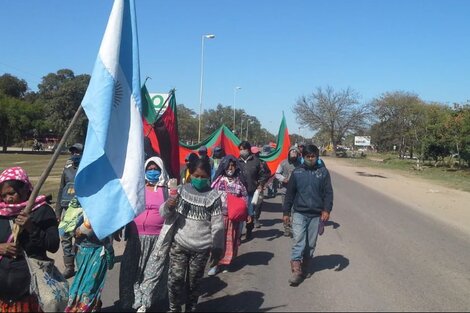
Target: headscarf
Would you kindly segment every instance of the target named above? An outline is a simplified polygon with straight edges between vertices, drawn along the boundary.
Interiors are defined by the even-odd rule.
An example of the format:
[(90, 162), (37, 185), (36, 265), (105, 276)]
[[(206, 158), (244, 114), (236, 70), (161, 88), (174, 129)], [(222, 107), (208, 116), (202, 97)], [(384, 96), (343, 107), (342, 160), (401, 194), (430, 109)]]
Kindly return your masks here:
[(215, 181), (219, 176), (224, 175), (226, 170), (228, 169), (230, 162), (234, 162), (236, 165), (235, 173), (234, 173), (233, 177), (235, 177), (237, 176), (240, 169), (239, 168), (237, 164), (237, 157), (236, 159), (233, 155), (229, 154), (222, 158), (217, 169), (216, 173), (215, 173), (213, 181)]
[[(34, 189), (25, 170), (20, 167), (12, 167), (3, 171), (0, 175), (0, 184), (6, 181), (17, 180), (25, 183), (28, 188), (30, 192)], [(21, 203), (13, 204), (9, 204), (2, 201), (4, 200), (0, 200), (0, 216), (16, 216), (26, 207), (28, 200)], [(38, 208), (46, 203), (46, 195), (39, 195), (35, 200), (32, 210), (34, 210)]]
[(169, 178), (168, 174), (164, 166), (163, 160), (159, 157), (155, 156), (147, 159), (144, 166), (144, 170), (145, 170), (150, 162), (154, 162), (160, 168), (161, 172), (159, 179), (155, 186), (166, 186), (168, 182)]

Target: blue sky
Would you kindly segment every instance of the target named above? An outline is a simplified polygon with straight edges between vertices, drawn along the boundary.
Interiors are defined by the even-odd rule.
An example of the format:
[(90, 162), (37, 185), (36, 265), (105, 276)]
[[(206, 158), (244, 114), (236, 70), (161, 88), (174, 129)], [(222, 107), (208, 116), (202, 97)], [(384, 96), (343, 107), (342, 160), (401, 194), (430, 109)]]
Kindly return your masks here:
[[(336, 91), (351, 87), (361, 95), (361, 102), (368, 102), (385, 92), (398, 90), (414, 92), (426, 101), (436, 101), (444, 103), (464, 102), (470, 99), (470, 1), (460, 0), (441, 1), (425, 0), (390, 1), (330, 0), (237, 0), (136, 0), (139, 38), (142, 83), (147, 75), (153, 78), (146, 83), (151, 92), (165, 92), (172, 88), (177, 88), (177, 101), (199, 113), (199, 98), (201, 55), (201, 38), (203, 34), (216, 34), (216, 39), (204, 41), (204, 109), (215, 108), (216, 104), (233, 105), (234, 87), (240, 86), (236, 99), (236, 106), (257, 117), (269, 131), (276, 133), (284, 110), (290, 132), (311, 135), (311, 131), (297, 124), (292, 108), (299, 97), (310, 94), (318, 87), (332, 86)], [(43, 76), (63, 68), (72, 69), (76, 74), (91, 73), (112, 6), (112, 0), (49, 0), (45, 1), (5, 0), (0, 2), (0, 74), (9, 73), (26, 80), (33, 91)]]

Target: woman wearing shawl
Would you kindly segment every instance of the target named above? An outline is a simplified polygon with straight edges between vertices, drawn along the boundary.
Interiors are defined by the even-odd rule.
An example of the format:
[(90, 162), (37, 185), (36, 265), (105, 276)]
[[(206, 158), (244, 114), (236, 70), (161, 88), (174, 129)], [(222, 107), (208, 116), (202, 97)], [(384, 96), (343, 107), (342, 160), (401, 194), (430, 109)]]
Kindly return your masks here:
[[(239, 177), (240, 170), (237, 166), (237, 159), (232, 155), (226, 155), (221, 161), (214, 177), (214, 181), (212, 184), (212, 188), (219, 191), (221, 193), (222, 207), (222, 212), (224, 217), (225, 235), (225, 252), (223, 257), (218, 264), (220, 266), (229, 266), (234, 258), (237, 256), (238, 250), (240, 243), (240, 222), (233, 221), (228, 218), (227, 197), (227, 193), (230, 193), (239, 197), (243, 197), (246, 202), (248, 202), (248, 195), (245, 187)], [(212, 276), (218, 272), (219, 268), (217, 265), (209, 269), (208, 275)]]
[[(46, 197), (42, 195), (36, 198), (33, 207), (32, 212), (28, 215), (22, 212), (33, 189), (26, 172), (20, 167), (13, 167), (3, 171), (0, 176), (0, 307), (0, 312), (41, 312), (36, 295), (30, 293), (30, 286), (31, 278), (27, 263), (24, 257), (24, 251), (29, 257), (41, 260), (48, 260), (47, 251), (54, 253), (58, 250), (60, 241), (54, 210), (46, 202)], [(19, 236), (16, 244), (11, 242), (13, 238), (10, 221), (22, 226), (23, 230)]]
[(69, 298), (67, 307), (65, 308), (65, 312), (96, 312), (101, 310), (102, 303), (100, 298), (105, 282), (107, 271), (112, 269), (114, 265), (114, 252), (110, 236), (100, 241), (96, 236), (87, 217), (85, 212), (81, 209), (81, 205), (76, 198), (72, 198), (71, 204), (78, 214), (74, 218), (76, 222), (74, 234), (77, 248), (76, 258), (77, 267), (77, 271), (69, 291)]
[(120, 280), (120, 305), (123, 310), (137, 309), (140, 311), (145, 311), (153, 305), (157, 301), (156, 297), (161, 299), (165, 297), (167, 292), (167, 275), (157, 280), (157, 263), (149, 257), (156, 252), (156, 244), (165, 220), (159, 213), (159, 208), (161, 204), (165, 202), (168, 197), (168, 190), (167, 185), (169, 178), (164, 166), (162, 159), (158, 157), (150, 157), (145, 164), (145, 169), (146, 189), (145, 194), (146, 204), (145, 211), (138, 216), (134, 221), (127, 225), (126, 232), (128, 238), (121, 265)]

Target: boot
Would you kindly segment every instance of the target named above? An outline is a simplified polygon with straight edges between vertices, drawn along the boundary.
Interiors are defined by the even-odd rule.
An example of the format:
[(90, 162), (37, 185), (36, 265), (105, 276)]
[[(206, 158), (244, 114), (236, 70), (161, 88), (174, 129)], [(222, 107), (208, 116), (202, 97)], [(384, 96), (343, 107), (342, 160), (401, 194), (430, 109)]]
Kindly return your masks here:
[(302, 266), (302, 262), (297, 260), (293, 260), (292, 262), (291, 260), (291, 267), (292, 275), (290, 279), (289, 278), (289, 282), (291, 286), (297, 286), (301, 283), (303, 279)]
[(74, 256), (65, 256), (63, 257), (65, 268), (65, 269), (63, 273), (64, 278), (68, 279), (74, 276), (75, 274)]
[(302, 267), (303, 277), (306, 278), (310, 278), (312, 275), (309, 270), (310, 260), (312, 260), (308, 257), (304, 257), (303, 261), (302, 262)]

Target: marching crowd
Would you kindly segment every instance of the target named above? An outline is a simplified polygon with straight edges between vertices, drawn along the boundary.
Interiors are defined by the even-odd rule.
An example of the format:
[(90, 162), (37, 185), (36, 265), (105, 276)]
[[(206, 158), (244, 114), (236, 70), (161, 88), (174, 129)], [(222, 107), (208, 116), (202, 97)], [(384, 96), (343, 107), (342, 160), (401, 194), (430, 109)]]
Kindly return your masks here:
[[(147, 312), (158, 303), (165, 302), (171, 312), (195, 311), (201, 290), (200, 283), (208, 267), (207, 276), (213, 276), (222, 271), (230, 271), (230, 265), (237, 256), (243, 230), (247, 241), (252, 238), (254, 229), (259, 227), (262, 202), (265, 188), (271, 189), (274, 177), (286, 191), (283, 201), (284, 235), (292, 238), (290, 285), (297, 286), (308, 274), (308, 267), (314, 252), (318, 234), (322, 233), (323, 223), (327, 221), (333, 205), (333, 191), (329, 174), (315, 145), (302, 145), (291, 147), (286, 159), (278, 167), (274, 174), (259, 157), (260, 149), (243, 140), (239, 145), (239, 156), (226, 155), (221, 147), (216, 147), (210, 158), (204, 145), (195, 153), (188, 154), (181, 172), (181, 180), (179, 186), (168, 174), (163, 160), (157, 156), (149, 157), (145, 163), (145, 210), (124, 228), (104, 239), (98, 239), (86, 215), (74, 193), (73, 184), (83, 147), (80, 143), (70, 148), (71, 156), (64, 168), (55, 209), (52, 209), (46, 196), (37, 196), (30, 214), (23, 212), (33, 188), (26, 172), (20, 167), (6, 168), (0, 175), (0, 289), (0, 312), (38, 312), (42, 311), (95, 312), (102, 308), (101, 295), (107, 272), (113, 268), (115, 262), (113, 241), (125, 240), (126, 244), (121, 261), (119, 281), (119, 307), (124, 311)], [(61, 274), (46, 254), (58, 252), (60, 242), (63, 250), (65, 271)], [(70, 286), (67, 280), (74, 277)]]

